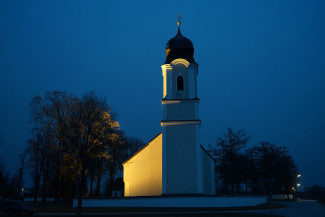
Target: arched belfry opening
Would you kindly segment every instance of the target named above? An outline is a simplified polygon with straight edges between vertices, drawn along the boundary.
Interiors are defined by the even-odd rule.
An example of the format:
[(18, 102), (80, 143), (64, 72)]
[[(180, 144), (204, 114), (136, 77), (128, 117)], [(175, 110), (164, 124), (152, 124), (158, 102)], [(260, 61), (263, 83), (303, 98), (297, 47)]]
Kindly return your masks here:
[(184, 80), (182, 76), (178, 76), (177, 79), (177, 90), (180, 91), (184, 90)]

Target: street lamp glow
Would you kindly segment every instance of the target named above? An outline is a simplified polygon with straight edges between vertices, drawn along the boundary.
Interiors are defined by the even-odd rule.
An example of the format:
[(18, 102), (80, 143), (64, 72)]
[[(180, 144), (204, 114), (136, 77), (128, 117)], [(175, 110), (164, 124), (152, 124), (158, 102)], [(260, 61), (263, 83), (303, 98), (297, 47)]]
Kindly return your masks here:
[(297, 178), (301, 177), (301, 174), (299, 174), (298, 173)]
[(297, 186), (298, 187), (302, 184), (298, 183)]

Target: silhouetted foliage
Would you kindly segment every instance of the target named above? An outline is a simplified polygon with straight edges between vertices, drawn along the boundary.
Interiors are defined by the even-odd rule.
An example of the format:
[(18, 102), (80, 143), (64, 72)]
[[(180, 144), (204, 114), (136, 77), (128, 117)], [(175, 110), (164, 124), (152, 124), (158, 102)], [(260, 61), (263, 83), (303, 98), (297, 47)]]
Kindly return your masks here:
[(216, 179), (221, 180), (223, 187), (223, 193), (239, 193), (243, 192), (241, 189), (244, 185), (245, 193), (254, 193), (258, 194), (262, 193), (266, 194), (277, 193), (283, 193), (290, 194), (295, 186), (298, 170), (297, 166), (290, 155), (288, 155), (288, 150), (284, 147), (279, 146), (265, 142), (261, 142), (259, 146), (255, 146), (246, 150), (244, 149), (250, 137), (246, 136), (246, 131), (243, 129), (235, 132), (229, 127), (222, 138), (218, 138), (215, 148), (210, 146), (210, 153), (216, 158)]
[(0, 197), (4, 198), (8, 198), (10, 196), (9, 193), (9, 175), (6, 169), (5, 164), (1, 158), (0, 160)]
[(233, 131), (232, 128), (227, 128), (227, 131), (224, 133), (222, 138), (217, 139), (216, 147), (210, 147), (211, 154), (215, 157), (216, 161), (216, 173), (222, 181), (224, 193), (234, 193), (239, 191), (240, 184), (245, 180), (245, 168), (243, 168), (245, 165), (243, 161), (245, 161), (244, 153), (241, 151), (247, 143), (250, 137), (246, 137), (246, 131), (243, 129), (236, 132)]
[[(295, 187), (295, 183), (298, 173), (298, 169), (296, 165), (291, 156), (288, 155), (288, 151), (285, 147), (277, 146), (268, 142), (260, 142), (260, 146), (255, 146), (247, 151), (250, 153), (251, 159), (255, 165), (255, 175), (253, 185), (254, 192), (261, 192), (269, 194), (271, 193), (284, 193), (288, 194), (292, 193), (292, 188)], [(263, 186), (258, 186), (258, 184)]]
[(316, 185), (309, 187), (305, 188), (303, 193), (302, 195), (304, 199), (308, 199), (319, 200), (325, 201), (325, 187), (317, 185)]

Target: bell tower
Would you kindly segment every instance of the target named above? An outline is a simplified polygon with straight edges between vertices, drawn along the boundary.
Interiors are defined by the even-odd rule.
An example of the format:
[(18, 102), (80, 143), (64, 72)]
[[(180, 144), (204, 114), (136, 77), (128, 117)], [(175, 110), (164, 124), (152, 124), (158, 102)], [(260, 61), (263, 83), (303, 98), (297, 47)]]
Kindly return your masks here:
[(194, 48), (192, 42), (181, 34), (180, 25), (180, 18), (178, 21), (178, 31), (175, 37), (169, 40), (166, 46), (166, 62), (162, 65), (163, 85), (162, 114), (162, 119), (161, 123), (162, 129), (162, 194), (202, 194), (204, 190), (202, 157), (200, 143), (200, 129), (201, 121), (199, 118), (199, 100), (197, 96), (197, 87), (198, 65), (194, 59)]

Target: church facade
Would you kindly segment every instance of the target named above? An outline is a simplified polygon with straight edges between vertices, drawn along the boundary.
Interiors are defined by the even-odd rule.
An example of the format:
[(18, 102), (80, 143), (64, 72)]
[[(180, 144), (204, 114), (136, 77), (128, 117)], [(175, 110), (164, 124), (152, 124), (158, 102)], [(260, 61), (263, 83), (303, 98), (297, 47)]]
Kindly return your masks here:
[(201, 121), (199, 118), (199, 99), (197, 95), (197, 87), (198, 65), (194, 59), (194, 47), (192, 42), (181, 34), (180, 27), (178, 25), (178, 32), (176, 36), (168, 41), (166, 48), (166, 62), (161, 66), (163, 78), (163, 92), (162, 107), (163, 115), (161, 123), (162, 131), (152, 140), (140, 150), (123, 163), (123, 167), (125, 191), (125, 196), (150, 196), (196, 194), (215, 194), (214, 160), (200, 143), (200, 131)]

